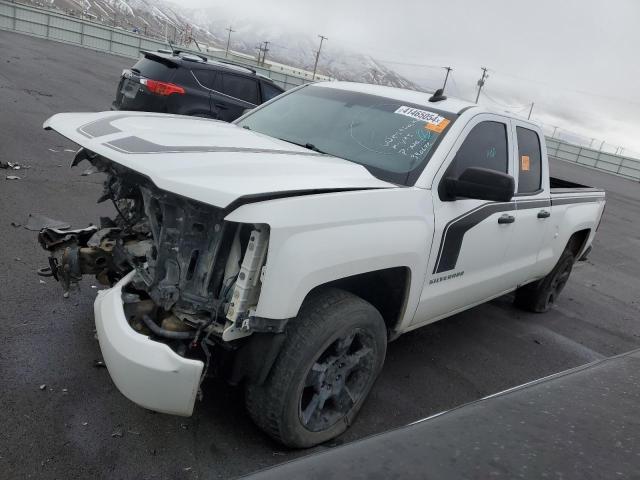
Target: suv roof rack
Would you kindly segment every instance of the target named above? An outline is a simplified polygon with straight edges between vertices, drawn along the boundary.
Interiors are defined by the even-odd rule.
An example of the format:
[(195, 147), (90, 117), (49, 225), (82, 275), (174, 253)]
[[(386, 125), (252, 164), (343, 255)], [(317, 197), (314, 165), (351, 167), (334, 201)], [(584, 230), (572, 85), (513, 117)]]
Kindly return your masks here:
[(208, 62), (209, 59), (206, 56), (191, 52), (182, 50), (173, 50), (173, 55), (178, 56), (183, 59), (188, 60), (194, 61), (194, 58), (198, 58), (204, 62)]

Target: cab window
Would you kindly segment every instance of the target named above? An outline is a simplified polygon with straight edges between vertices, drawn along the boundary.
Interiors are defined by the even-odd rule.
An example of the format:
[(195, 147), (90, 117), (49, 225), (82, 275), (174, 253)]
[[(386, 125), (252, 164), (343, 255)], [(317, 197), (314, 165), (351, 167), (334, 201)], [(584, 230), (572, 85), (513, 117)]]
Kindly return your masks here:
[(519, 173), (518, 186), (518, 193), (523, 194), (530, 194), (539, 191), (541, 187), (541, 150), (539, 137), (535, 131), (522, 127), (516, 127), (517, 140), (518, 144), (518, 169)]
[(495, 170), (504, 173), (508, 173), (508, 161), (507, 128), (505, 123), (493, 121), (484, 121), (473, 127), (463, 142), (447, 172), (448, 177), (458, 178), (463, 171), (470, 167), (480, 167)]

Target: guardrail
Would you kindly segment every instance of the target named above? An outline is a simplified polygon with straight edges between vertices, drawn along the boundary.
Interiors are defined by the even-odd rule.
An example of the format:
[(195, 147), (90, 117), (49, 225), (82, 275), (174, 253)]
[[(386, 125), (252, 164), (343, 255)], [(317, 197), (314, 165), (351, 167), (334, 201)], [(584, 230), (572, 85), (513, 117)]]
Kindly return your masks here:
[[(88, 20), (81, 19), (49, 10), (6, 1), (0, 0), (0, 30), (8, 30), (56, 41), (70, 44), (132, 58), (138, 58), (140, 50), (155, 50), (168, 47), (167, 43), (160, 40)], [(276, 83), (286, 89), (294, 87), (310, 81), (304, 78), (282, 73), (258, 66), (256, 62), (230, 53), (227, 57), (210, 52), (200, 52), (180, 46), (181, 50), (189, 51), (196, 54), (204, 55), (212, 59), (230, 61), (248, 66), (260, 74), (272, 79)]]
[(640, 180), (640, 160), (634, 158), (611, 154), (590, 148), (573, 145), (557, 139), (547, 137), (546, 139), (548, 154), (557, 158), (568, 161), (606, 171), (637, 180)]

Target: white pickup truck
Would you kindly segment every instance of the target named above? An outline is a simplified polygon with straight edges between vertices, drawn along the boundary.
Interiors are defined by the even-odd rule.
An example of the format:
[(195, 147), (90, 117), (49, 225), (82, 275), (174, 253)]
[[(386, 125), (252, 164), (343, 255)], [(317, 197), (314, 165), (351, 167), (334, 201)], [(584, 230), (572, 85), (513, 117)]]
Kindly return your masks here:
[(77, 230), (42, 229), (38, 241), (50, 252), (48, 272), (61, 282), (66, 295), (84, 274), (93, 274), (110, 289), (100, 291), (95, 303), (96, 326), (102, 353), (113, 381), (124, 395), (145, 408), (178, 415), (191, 415), (204, 377), (214, 374), (245, 387), (247, 410), (257, 425), (274, 438), (292, 447), (309, 447), (341, 434), (355, 418), (383, 365), (387, 342), (402, 334), (515, 290), (518, 305), (539, 313), (547, 310), (565, 285), (573, 265), (590, 247), (605, 206), (604, 191), (551, 181), (543, 133), (535, 123), (443, 96), (378, 86), (333, 82), (298, 87), (251, 111), (232, 124), (206, 119), (139, 112), (69, 113), (54, 115), (43, 124), (82, 146), (72, 164), (86, 160), (106, 175), (103, 199), (114, 203), (114, 217), (101, 219), (100, 225)]

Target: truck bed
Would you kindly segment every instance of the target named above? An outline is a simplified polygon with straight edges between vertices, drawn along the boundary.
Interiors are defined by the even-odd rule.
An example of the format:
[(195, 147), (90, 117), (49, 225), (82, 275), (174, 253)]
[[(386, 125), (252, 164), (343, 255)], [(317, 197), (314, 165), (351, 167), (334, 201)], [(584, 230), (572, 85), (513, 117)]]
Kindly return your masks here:
[(580, 193), (603, 192), (603, 190), (597, 188), (584, 185), (576, 183), (566, 180), (555, 177), (550, 177), (551, 194)]

